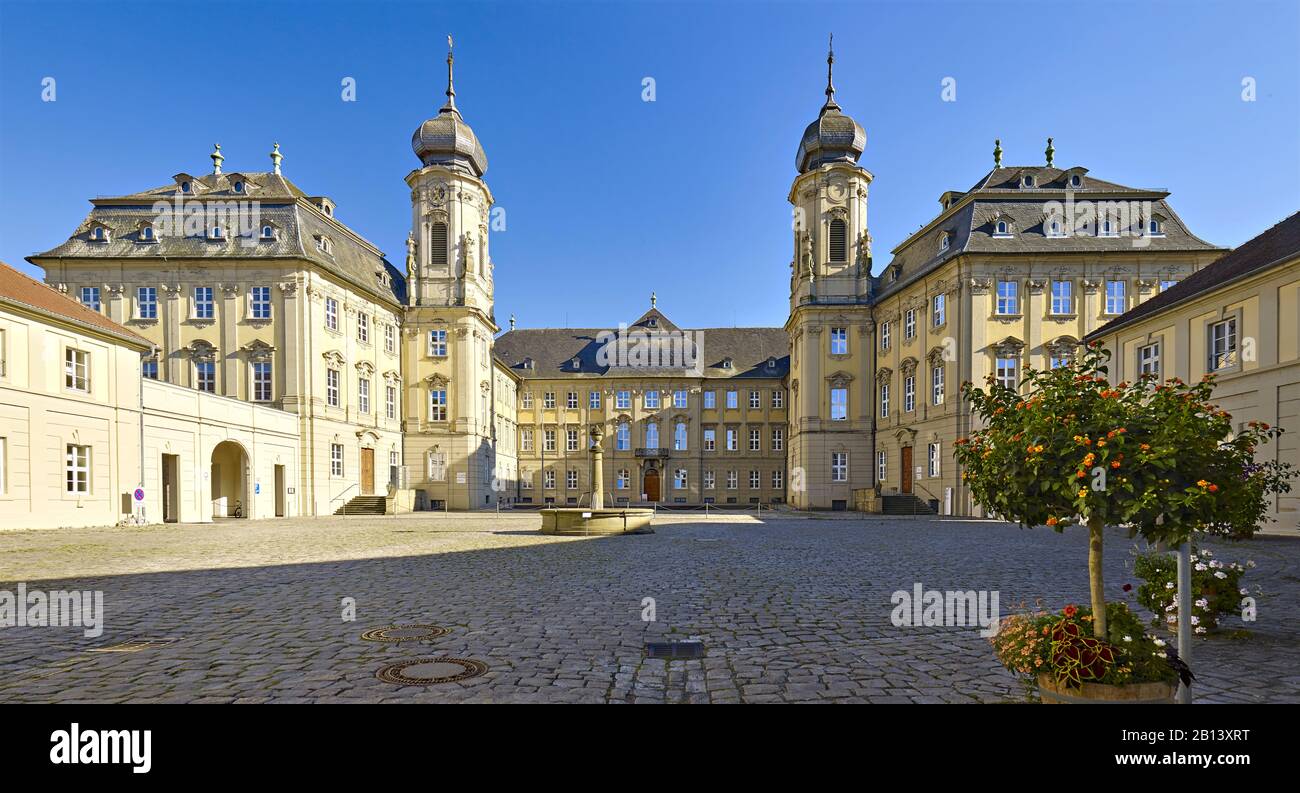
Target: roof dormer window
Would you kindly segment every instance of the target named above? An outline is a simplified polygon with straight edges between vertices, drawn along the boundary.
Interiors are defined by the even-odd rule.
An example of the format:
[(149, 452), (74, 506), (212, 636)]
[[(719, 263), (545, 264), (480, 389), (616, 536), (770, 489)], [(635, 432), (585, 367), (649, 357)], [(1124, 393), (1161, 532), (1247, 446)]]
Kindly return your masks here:
[(1035, 180), (1034, 175), (1026, 174), (1021, 177), (1021, 187), (1026, 188), (1031, 188), (1035, 187)]
[(235, 181), (232, 186), (233, 192), (239, 194), (243, 194), (245, 191), (245, 183), (242, 181)]
[(141, 243), (153, 243), (157, 241), (154, 228), (151, 222), (142, 222), (139, 227), (138, 240)]
[(317, 236), (317, 247), (320, 251), (328, 254), (332, 254), (332, 241), (327, 237), (323, 235)]
[(1065, 237), (1062, 223), (1059, 217), (1052, 215), (1045, 224), (1047, 231), (1046, 236), (1051, 237)]
[(658, 327), (658, 322), (656, 317), (649, 317), (646, 323), (648, 327)]
[[(951, 243), (951, 234), (947, 232), (941, 233), (939, 244), (939, 252), (942, 253), (949, 250)], [(892, 274), (894, 280), (898, 279), (896, 269)]]
[(1164, 233), (1162, 220), (1159, 216), (1155, 216), (1148, 220), (1147, 228), (1148, 236), (1155, 237), (1163, 237)]
[(218, 224), (211, 227), (210, 232), (210, 239), (219, 240), (224, 238), (224, 229)]
[(1082, 180), (1080, 175), (1076, 174), (1072, 174), (1069, 179), (1068, 185), (1072, 188), (1081, 188), (1082, 184)]
[(733, 368), (733, 359), (730, 357), (725, 357), (722, 361), (721, 368), (728, 369)]
[(273, 240), (276, 238), (275, 227), (270, 224), (263, 224), (261, 231), (261, 239), (266, 240)]
[(581, 363), (579, 357), (575, 357), (570, 361), (572, 370), (577, 370), (581, 368)]
[(767, 361), (766, 365), (769, 370), (775, 369), (777, 365), (775, 357), (769, 357)]
[(192, 193), (192, 186), (191, 182), (187, 181), (183, 181), (180, 185), (180, 189), (182, 193), (187, 194)]
[(993, 236), (1005, 238), (1008, 237), (1012, 237), (1011, 228), (1009, 222), (1004, 218), (1000, 218), (995, 221)]
[(1100, 229), (1100, 236), (1107, 237), (1111, 237), (1118, 236), (1118, 231), (1117, 224), (1112, 220), (1107, 218), (1102, 221)]
[(98, 225), (93, 226), (90, 233), (90, 240), (97, 242), (108, 242), (112, 236), (106, 226), (96, 224)]

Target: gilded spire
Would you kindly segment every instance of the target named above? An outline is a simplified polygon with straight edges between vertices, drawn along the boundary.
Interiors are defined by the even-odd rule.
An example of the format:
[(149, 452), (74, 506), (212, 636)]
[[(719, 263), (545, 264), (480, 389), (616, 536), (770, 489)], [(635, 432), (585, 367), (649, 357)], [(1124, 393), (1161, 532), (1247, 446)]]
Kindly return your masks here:
[(273, 165), (273, 173), (277, 175), (281, 175), (281, 162), (283, 158), (279, 151), (279, 145), (276, 141), (273, 146), (273, 150), (269, 155)]
[(453, 49), (453, 38), (449, 34), (447, 38), (448, 46), (447, 64), (448, 72), (448, 85), (446, 90), (447, 102), (444, 106), (443, 110), (456, 110), (454, 101), (455, 93), (453, 79), (453, 64), (454, 60)]
[(827, 63), (828, 65), (826, 95), (826, 102), (822, 109), (823, 113), (831, 109), (840, 109), (834, 99), (835, 90), (832, 79), (834, 58), (833, 51), (833, 32), (829, 38)]
[(1002, 157), (1003, 151), (1000, 145), (1000, 139), (995, 139), (995, 148), (993, 152), (995, 168), (1002, 168)]
[(221, 147), (219, 143), (217, 143), (212, 154), (210, 156), (213, 161), (214, 168), (213, 173), (216, 174), (221, 174), (221, 168), (224, 157), (221, 153)]

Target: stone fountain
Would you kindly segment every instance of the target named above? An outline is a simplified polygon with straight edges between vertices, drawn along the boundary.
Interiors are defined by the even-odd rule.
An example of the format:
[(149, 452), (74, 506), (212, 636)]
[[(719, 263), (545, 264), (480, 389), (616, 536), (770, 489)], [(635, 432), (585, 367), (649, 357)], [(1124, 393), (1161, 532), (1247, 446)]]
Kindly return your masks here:
[(602, 427), (597, 424), (591, 426), (589, 433), (590, 440), (591, 476), (592, 489), (588, 507), (547, 508), (542, 510), (542, 533), (566, 535), (598, 535), (651, 533), (650, 523), (655, 513), (652, 509), (623, 507), (605, 507), (604, 503)]

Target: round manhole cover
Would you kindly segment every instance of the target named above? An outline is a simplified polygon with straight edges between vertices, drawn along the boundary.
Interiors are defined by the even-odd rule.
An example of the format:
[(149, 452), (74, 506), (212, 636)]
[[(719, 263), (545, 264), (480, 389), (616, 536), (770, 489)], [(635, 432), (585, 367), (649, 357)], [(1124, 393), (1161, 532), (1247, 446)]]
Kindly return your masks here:
[(392, 625), (367, 631), (361, 635), (361, 639), (378, 642), (397, 642), (417, 640), (426, 640), (438, 638), (449, 633), (451, 629), (440, 626), (428, 624), (409, 624), (405, 625)]
[(387, 666), (378, 671), (377, 676), (382, 681), (402, 686), (415, 685), (423, 686), (455, 682), (479, 676), (487, 672), (487, 665), (477, 660), (446, 657), (438, 657), (408, 660)]

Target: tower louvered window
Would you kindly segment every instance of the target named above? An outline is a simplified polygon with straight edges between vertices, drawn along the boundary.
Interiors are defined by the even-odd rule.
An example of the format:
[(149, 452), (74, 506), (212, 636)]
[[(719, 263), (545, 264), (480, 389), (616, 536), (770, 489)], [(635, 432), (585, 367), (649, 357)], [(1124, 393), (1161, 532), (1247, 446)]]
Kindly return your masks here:
[(431, 224), (430, 231), (430, 266), (446, 266), (448, 262), (448, 233), (447, 224), (439, 222)]
[(830, 261), (837, 262), (847, 261), (847, 232), (846, 223), (839, 219), (834, 219), (830, 222), (829, 233), (829, 255)]

